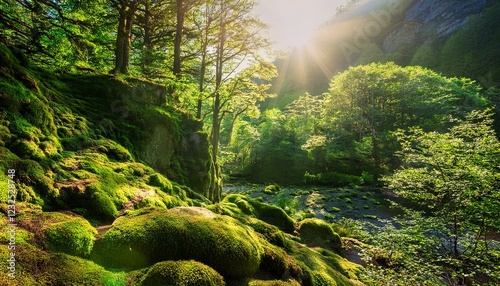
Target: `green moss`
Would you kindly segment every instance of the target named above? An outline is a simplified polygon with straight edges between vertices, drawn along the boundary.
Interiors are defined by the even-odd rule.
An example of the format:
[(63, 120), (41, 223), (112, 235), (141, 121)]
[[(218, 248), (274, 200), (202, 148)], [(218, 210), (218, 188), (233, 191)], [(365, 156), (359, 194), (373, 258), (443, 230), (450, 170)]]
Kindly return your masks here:
[[(107, 271), (102, 267), (90, 261), (60, 253), (52, 253), (41, 250), (31, 245), (23, 245), (23, 247), (16, 248), (16, 277), (14, 280), (7, 277), (7, 275), (0, 275), (0, 285), (10, 286), (25, 285), (78, 285), (101, 286), (125, 286), (128, 275), (122, 272), (115, 273)], [(7, 247), (0, 247), (0, 257), (7, 257), (8, 253)], [(0, 267), (6, 270), (7, 264), (6, 259), (1, 259), (0, 263)]]
[(341, 209), (337, 207), (333, 207), (329, 210), (332, 212), (334, 212), (338, 213), (342, 210)]
[(252, 275), (258, 268), (263, 250), (258, 238), (253, 231), (236, 220), (229, 217), (216, 215), (208, 210), (200, 208), (175, 208), (167, 211), (151, 209), (140, 211), (138, 215), (132, 214), (126, 217), (121, 217), (117, 219), (110, 230), (100, 239), (96, 242), (91, 256), (93, 260), (108, 267), (114, 267), (134, 269), (149, 266), (157, 262), (166, 260), (193, 259), (201, 262), (213, 268), (226, 277), (246, 277)]
[(164, 192), (167, 193), (171, 193), (173, 189), (173, 186), (171, 182), (166, 178), (162, 175), (158, 173), (152, 174), (149, 178), (148, 184), (152, 186), (155, 186), (159, 188)]
[(96, 229), (91, 226), (86, 220), (76, 217), (68, 217), (67, 221), (60, 222), (52, 224), (45, 229), (45, 243), (49, 250), (77, 256), (84, 257), (89, 255), (93, 246), (95, 237), (97, 233)]
[(98, 187), (90, 187), (86, 188), (89, 193), (89, 202), (88, 200), (89, 205), (86, 206), (87, 209), (92, 211), (92, 217), (100, 218), (104, 220), (113, 220), (117, 215), (117, 209), (115, 205), (106, 192), (101, 191)]
[(249, 218), (245, 223), (250, 226), (257, 232), (263, 235), (268, 242), (277, 246), (282, 247), (286, 247), (287, 245), (285, 236), (281, 230), (277, 227), (273, 225), (269, 224), (257, 219)]
[(137, 285), (144, 286), (170, 285), (183, 286), (221, 286), (225, 285), (223, 277), (213, 269), (199, 262), (191, 260), (192, 261), (166, 261), (157, 263), (150, 268), (142, 279)]
[(351, 262), (332, 252), (321, 250), (321, 253), (309, 248), (302, 248), (292, 255), (292, 256), (305, 273), (304, 276), (308, 278), (301, 283), (304, 285), (323, 286), (329, 286), (334, 285), (345, 286), (360, 285), (360, 283), (354, 279), (357, 279), (357, 274), (361, 271), (362, 266)]
[(294, 233), (295, 229), (295, 221), (289, 216), (288, 216), (284, 210), (278, 207), (253, 200), (249, 199), (249, 203), (253, 206), (257, 214), (258, 218), (268, 223), (276, 226), (282, 230), (288, 233)]
[(132, 161), (133, 159), (132, 155), (130, 153), (126, 148), (112, 140), (106, 139), (100, 139), (102, 140), (97, 140), (95, 143), (97, 146), (96, 150), (101, 153), (103, 153), (107, 155), (109, 159), (116, 160), (121, 162)]
[(320, 219), (314, 218), (307, 218), (299, 223), (298, 231), (303, 242), (311, 246), (318, 246), (329, 247), (334, 249), (338, 249), (341, 247), (341, 243), (340, 236), (334, 232), (331, 226), (326, 222)]
[(42, 167), (39, 163), (33, 160), (21, 160), (16, 163), (17, 174), (19, 181), (29, 186), (34, 186), (39, 194), (50, 197), (55, 196), (54, 189), (54, 184), (53, 180)]
[(269, 185), (265, 187), (263, 192), (266, 194), (275, 194), (279, 192), (280, 191), (280, 187), (279, 186), (275, 184), (270, 184), (272, 185)]
[(260, 266), (261, 270), (263, 270), (272, 274), (276, 277), (280, 278), (290, 276), (290, 268), (289, 264), (291, 260), (288, 256), (284, 250), (273, 245), (266, 245), (264, 248), (264, 255)]
[(249, 282), (248, 286), (300, 286), (300, 283), (294, 280), (285, 281), (279, 280), (253, 280)]
[(244, 214), (254, 216), (256, 215), (256, 212), (254, 208), (248, 201), (247, 197), (242, 195), (236, 194), (230, 194), (223, 199), (222, 202), (223, 203), (227, 202), (236, 204), (236, 205)]

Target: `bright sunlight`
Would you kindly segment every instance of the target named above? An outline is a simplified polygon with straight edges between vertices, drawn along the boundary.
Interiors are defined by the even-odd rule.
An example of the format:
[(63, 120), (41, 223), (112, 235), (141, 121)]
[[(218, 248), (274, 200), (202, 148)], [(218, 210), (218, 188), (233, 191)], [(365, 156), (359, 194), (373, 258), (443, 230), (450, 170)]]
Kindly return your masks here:
[(314, 32), (319, 26), (332, 18), (338, 6), (346, 1), (341, 0), (261, 0), (255, 11), (261, 18), (265, 22), (270, 26), (269, 35), (274, 42), (277, 49), (284, 50), (292, 49), (306, 44)]

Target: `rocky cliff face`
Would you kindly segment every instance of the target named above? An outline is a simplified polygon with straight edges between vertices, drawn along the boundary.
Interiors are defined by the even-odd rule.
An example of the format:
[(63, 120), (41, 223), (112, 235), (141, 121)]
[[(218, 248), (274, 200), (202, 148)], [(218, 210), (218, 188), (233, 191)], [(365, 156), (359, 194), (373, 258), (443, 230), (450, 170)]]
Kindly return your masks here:
[(480, 13), (487, 3), (487, 0), (417, 0), (407, 9), (403, 20), (392, 29), (385, 38), (383, 42), (383, 52), (390, 53), (396, 50), (403, 45), (408, 44), (410, 45), (418, 42), (423, 38), (436, 40), (441, 39), (449, 35), (463, 26), (469, 16)]

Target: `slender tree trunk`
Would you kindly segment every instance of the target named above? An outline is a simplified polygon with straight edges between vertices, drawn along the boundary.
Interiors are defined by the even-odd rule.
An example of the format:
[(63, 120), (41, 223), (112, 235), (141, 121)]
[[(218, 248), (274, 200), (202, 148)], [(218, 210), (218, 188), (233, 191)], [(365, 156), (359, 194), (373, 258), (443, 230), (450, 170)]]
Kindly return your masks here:
[(204, 37), (201, 44), (201, 64), (200, 68), (199, 91), (199, 96), (197, 104), (197, 118), (201, 120), (202, 114), (203, 98), (203, 94), (205, 87), (204, 85), (205, 81), (207, 55), (209, 27), (211, 23), (209, 19), (209, 8), (207, 5), (205, 10), (206, 20), (206, 25), (204, 31)]
[(153, 51), (152, 38), (151, 15), (150, 7), (148, 2), (146, 1), (144, 9), (144, 36), (143, 47), (142, 70), (143, 74), (147, 76), (151, 75), (151, 68)]
[[(215, 86), (215, 90), (213, 106), (212, 125), (212, 134), (211, 138), (212, 150), (212, 159), (215, 166), (216, 174), (216, 178), (220, 177), (219, 170), (220, 170), (218, 162), (219, 136), (220, 138), (220, 117), (221, 105), (220, 90), (222, 82), (223, 70), (223, 59), (225, 44), (225, 26), (226, 24), (223, 16), (220, 21), (220, 29), (218, 37), (218, 42), (216, 54)], [(210, 200), (216, 202), (220, 200), (221, 191), (220, 187), (216, 186), (216, 187), (212, 192)], [(221, 11), (224, 11), (224, 1), (221, 4)]]
[(197, 112), (196, 118), (201, 119), (202, 114), (203, 94), (204, 88), (204, 83), (206, 71), (206, 44), (205, 44), (202, 51), (201, 66), (200, 70), (199, 91), (199, 95), (200, 93), (197, 103)]
[(174, 51), (173, 68), (173, 72), (176, 77), (179, 78), (181, 74), (181, 51), (182, 37), (184, 25), (185, 13), (186, 13), (184, 5), (184, 0), (176, 0), (176, 32), (174, 42)]
[(132, 32), (133, 23), (137, 6), (137, 1), (125, 1), (120, 2), (119, 9), (119, 18), (115, 54), (115, 66), (111, 73), (116, 74), (120, 73), (127, 74), (129, 65), (131, 44)]

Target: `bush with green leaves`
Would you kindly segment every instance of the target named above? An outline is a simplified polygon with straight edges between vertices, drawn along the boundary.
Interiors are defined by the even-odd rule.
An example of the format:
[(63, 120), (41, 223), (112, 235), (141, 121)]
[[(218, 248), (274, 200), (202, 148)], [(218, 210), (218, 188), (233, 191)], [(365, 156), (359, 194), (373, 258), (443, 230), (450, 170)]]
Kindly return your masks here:
[[(452, 121), (454, 125), (446, 133), (426, 132), (419, 128), (413, 128), (409, 132), (399, 131), (396, 135), (403, 149), (399, 154), (404, 166), (385, 179), (388, 185), (395, 193), (408, 199), (419, 205), (428, 209), (428, 213), (432, 215), (427, 219), (422, 219), (415, 225), (422, 228), (426, 227), (426, 236), (438, 241), (423, 244), (434, 251), (423, 251), (422, 263), (437, 266), (442, 276), (446, 276), (450, 283), (476, 283), (485, 279), (500, 282), (500, 269), (495, 265), (500, 265), (499, 245), (487, 238), (488, 229), (500, 229), (500, 179), (500, 143), (492, 127), (493, 122), (490, 110), (472, 111), (465, 119)], [(416, 240), (415, 244), (422, 245)]]

